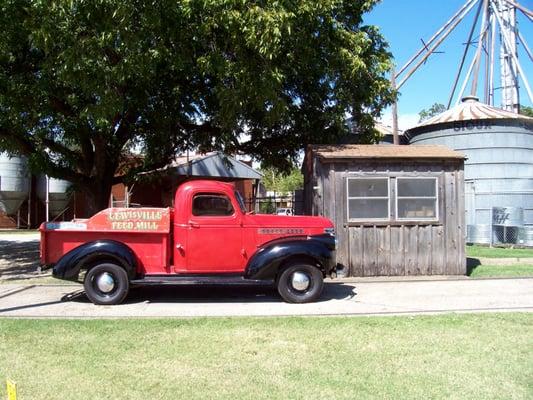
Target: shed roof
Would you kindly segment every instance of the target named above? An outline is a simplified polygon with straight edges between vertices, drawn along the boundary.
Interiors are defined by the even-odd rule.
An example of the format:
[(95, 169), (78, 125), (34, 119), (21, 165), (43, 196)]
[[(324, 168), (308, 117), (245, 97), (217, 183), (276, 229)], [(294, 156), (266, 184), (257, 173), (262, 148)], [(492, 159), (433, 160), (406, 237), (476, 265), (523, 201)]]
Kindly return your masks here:
[(479, 102), (477, 98), (472, 96), (468, 96), (463, 99), (461, 103), (454, 107), (425, 121), (411, 129), (415, 129), (421, 127), (443, 123), (459, 121), (494, 119), (507, 119), (533, 121), (533, 118), (518, 114), (498, 108)]
[(310, 146), (310, 150), (320, 158), (329, 160), (350, 159), (446, 159), (462, 159), (466, 158), (464, 154), (453, 150), (445, 146), (439, 145), (349, 145), (314, 145)]
[(247, 164), (232, 157), (219, 152), (214, 152), (205, 154), (197, 154), (188, 156), (178, 156), (172, 163), (167, 166), (151, 172), (160, 172), (181, 176), (210, 177), (241, 179), (261, 179), (262, 175)]

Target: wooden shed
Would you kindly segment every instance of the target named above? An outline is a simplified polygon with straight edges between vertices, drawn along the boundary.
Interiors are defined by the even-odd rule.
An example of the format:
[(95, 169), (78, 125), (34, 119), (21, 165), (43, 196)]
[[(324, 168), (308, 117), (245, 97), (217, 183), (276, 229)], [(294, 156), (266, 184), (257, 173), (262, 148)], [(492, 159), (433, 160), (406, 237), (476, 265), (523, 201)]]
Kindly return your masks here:
[(338, 240), (337, 258), (342, 275), (351, 276), (455, 275), (466, 274), (464, 191), (464, 155), (443, 146), (345, 145), (312, 145), (307, 148), (303, 166), (304, 178), (304, 206), (307, 214), (325, 216), (334, 221)]

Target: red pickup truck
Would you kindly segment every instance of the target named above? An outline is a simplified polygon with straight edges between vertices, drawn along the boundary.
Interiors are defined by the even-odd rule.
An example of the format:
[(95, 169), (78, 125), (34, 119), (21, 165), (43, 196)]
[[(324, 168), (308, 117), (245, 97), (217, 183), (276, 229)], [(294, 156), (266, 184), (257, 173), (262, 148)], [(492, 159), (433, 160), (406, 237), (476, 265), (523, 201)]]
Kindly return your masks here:
[(178, 187), (175, 196), (174, 208), (108, 208), (87, 219), (78, 219), (68, 222), (48, 222), (41, 225), (40, 257), (42, 265), (53, 266), (53, 276), (60, 279), (83, 282), (86, 295), (95, 304), (119, 304), (127, 295), (130, 287), (145, 285), (180, 284), (190, 285), (199, 284), (217, 285), (222, 284), (274, 284), (282, 298), (287, 302), (302, 303), (316, 300), (321, 294), (324, 276), (336, 274), (334, 228), (331, 221), (323, 217), (259, 215), (247, 212), (241, 196), (231, 184), (216, 181), (196, 180), (187, 182)]

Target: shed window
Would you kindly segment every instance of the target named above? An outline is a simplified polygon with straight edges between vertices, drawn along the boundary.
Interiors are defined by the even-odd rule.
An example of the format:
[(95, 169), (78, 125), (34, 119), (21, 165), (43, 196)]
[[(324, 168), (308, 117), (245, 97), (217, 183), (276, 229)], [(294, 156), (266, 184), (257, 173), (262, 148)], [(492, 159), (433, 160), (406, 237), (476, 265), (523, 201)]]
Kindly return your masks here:
[(348, 212), (349, 220), (385, 220), (389, 219), (390, 201), (389, 178), (369, 178), (363, 177), (361, 178), (348, 178), (347, 190), (348, 192)]
[(396, 180), (396, 192), (397, 196), (396, 208), (397, 220), (438, 220), (438, 205), (437, 178), (402, 178), (398, 177)]

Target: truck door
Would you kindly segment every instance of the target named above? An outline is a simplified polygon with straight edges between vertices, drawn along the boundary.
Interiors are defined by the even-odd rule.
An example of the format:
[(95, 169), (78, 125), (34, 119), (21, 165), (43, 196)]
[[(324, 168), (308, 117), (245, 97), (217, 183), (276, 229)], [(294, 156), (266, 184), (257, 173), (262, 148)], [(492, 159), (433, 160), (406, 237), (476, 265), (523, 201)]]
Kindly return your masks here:
[(226, 194), (222, 193), (194, 193), (192, 200), (192, 208), (187, 230), (187, 246), (186, 251), (187, 273), (219, 273), (242, 272), (244, 268), (245, 259), (242, 253), (242, 241), (241, 214)]

